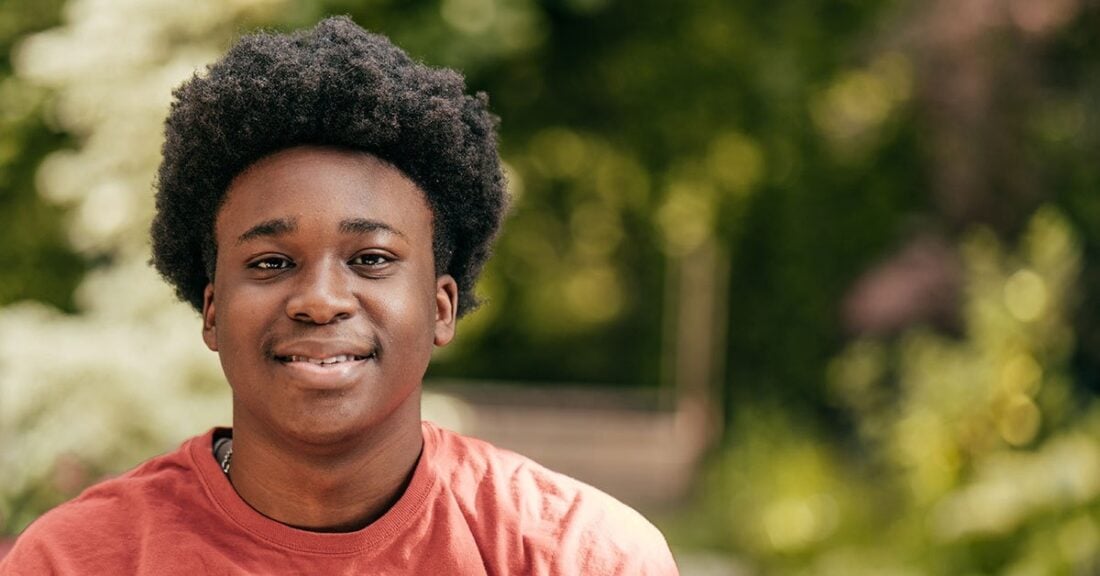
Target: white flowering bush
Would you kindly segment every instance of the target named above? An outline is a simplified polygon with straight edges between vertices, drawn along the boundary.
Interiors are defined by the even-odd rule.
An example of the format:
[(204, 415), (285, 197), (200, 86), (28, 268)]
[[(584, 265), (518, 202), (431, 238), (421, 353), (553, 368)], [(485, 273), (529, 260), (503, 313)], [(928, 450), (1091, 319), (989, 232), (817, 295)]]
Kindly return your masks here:
[(152, 215), (154, 174), (159, 160), (162, 126), (173, 88), (217, 57), (240, 28), (268, 21), (282, 3), (275, 0), (73, 0), (66, 5), (63, 26), (26, 38), (13, 58), (20, 81), (53, 94), (51, 113), (57, 126), (75, 137), (76, 147), (51, 153), (38, 170), (38, 191), (50, 201), (68, 207), (71, 244), (98, 265), (87, 276), (77, 293), (78, 314), (65, 314), (40, 304), (22, 303), (0, 309), (0, 495), (0, 530), (11, 535), (47, 508), (105, 474), (116, 473), (157, 452), (169, 450), (185, 438), (215, 424), (229, 424), (231, 405), (216, 357), (201, 344), (199, 315), (178, 301), (149, 265), (148, 228)]

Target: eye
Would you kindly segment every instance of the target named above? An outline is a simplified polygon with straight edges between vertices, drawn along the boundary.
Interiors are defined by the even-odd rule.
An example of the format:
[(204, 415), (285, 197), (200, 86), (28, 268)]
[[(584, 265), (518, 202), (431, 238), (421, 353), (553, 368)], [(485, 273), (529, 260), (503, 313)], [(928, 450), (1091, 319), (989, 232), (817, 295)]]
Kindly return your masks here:
[(367, 253), (354, 256), (349, 263), (354, 266), (380, 267), (390, 263), (392, 261), (388, 256), (377, 253)]
[(248, 264), (249, 268), (268, 271), (273, 270), (280, 270), (290, 268), (293, 264), (289, 259), (277, 256), (267, 256), (256, 260)]

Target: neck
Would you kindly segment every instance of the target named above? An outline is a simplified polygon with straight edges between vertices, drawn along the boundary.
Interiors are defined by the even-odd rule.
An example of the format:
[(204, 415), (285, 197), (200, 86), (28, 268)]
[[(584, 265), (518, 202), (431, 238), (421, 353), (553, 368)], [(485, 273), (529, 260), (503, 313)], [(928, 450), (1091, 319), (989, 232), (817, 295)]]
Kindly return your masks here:
[(369, 432), (337, 445), (313, 446), (285, 439), (275, 440), (252, 432), (254, 428), (234, 420), (233, 452), (230, 479), (237, 493), (255, 510), (278, 522), (301, 529), (325, 532), (345, 532), (358, 530), (377, 520), (396, 503), (407, 487), (419, 458), (423, 445), (418, 401), (399, 408), (393, 416)]

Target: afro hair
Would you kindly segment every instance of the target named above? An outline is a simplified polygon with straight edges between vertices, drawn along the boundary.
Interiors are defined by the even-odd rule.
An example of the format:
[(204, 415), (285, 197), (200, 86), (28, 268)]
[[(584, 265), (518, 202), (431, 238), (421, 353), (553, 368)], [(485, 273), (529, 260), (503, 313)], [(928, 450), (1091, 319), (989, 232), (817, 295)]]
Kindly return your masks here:
[(437, 274), (451, 274), (459, 288), (458, 316), (477, 306), (473, 289), (501, 223), (507, 200), (496, 139), (497, 118), (489, 112), (485, 94), (467, 95), (463, 77), (454, 70), (433, 68), (415, 61), (383, 36), (366, 32), (345, 16), (325, 19), (311, 30), (289, 34), (259, 33), (243, 37), (217, 62), (179, 87), (166, 122), (163, 158), (158, 173), (155, 216), (151, 228), (153, 265), (174, 288), (179, 298), (201, 311), (205, 286), (213, 280), (217, 249), (213, 234), (216, 217), (231, 181), (250, 164), (277, 151), (301, 145), (333, 146), (367, 152), (397, 167), (422, 189), (433, 213), (433, 249)]

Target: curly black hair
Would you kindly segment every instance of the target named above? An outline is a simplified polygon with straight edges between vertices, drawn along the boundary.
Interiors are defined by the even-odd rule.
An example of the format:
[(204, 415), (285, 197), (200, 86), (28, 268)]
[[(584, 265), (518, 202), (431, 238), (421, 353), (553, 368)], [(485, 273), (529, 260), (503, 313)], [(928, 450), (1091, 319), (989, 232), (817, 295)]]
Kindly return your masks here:
[(217, 249), (214, 237), (215, 218), (233, 178), (254, 162), (277, 151), (300, 145), (322, 145), (365, 151), (397, 167), (422, 189), (433, 212), (433, 245), (436, 273), (453, 275), (459, 289), (458, 316), (463, 315), (478, 305), (473, 289), (501, 223), (507, 202), (496, 137), (498, 119), (489, 112), (486, 94), (466, 95), (464, 78), (455, 70), (430, 67), (415, 61), (383, 36), (366, 32), (345, 16), (325, 19), (310, 30), (289, 34), (259, 33), (242, 37), (222, 59), (178, 88), (168, 118), (156, 194), (156, 214), (151, 227), (153, 265), (175, 289), (178, 296), (201, 312), (204, 288), (213, 278)]

